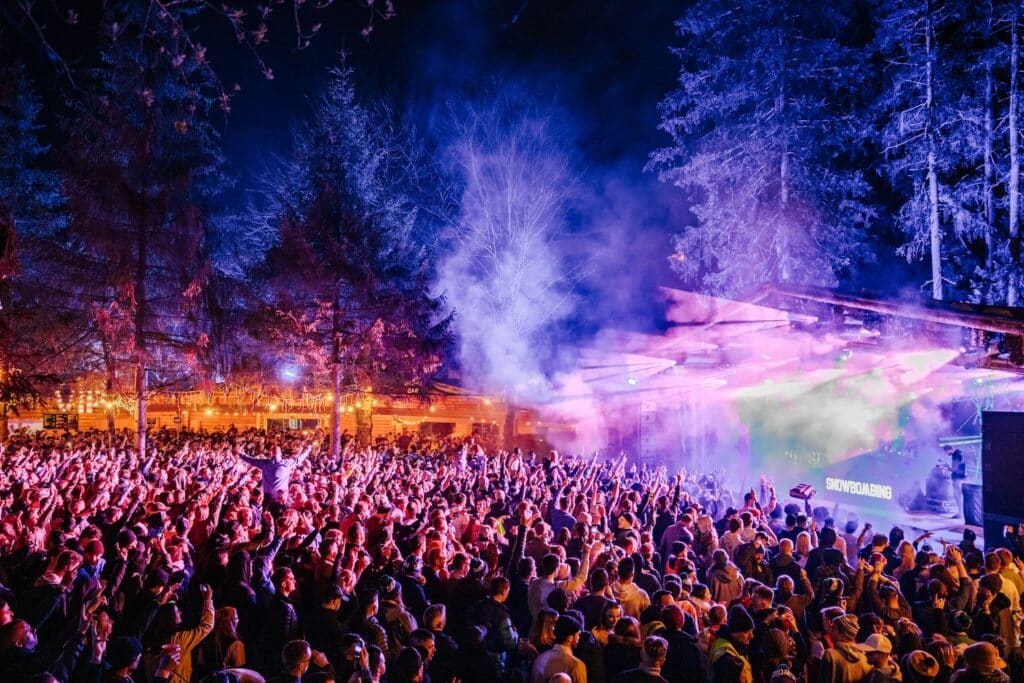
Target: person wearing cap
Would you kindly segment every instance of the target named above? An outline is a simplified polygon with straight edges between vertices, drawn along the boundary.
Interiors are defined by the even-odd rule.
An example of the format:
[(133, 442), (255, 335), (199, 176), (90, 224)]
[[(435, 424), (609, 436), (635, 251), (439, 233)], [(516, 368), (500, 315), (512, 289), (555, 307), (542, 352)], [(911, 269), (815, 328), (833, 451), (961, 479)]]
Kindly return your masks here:
[(160, 569), (153, 569), (148, 572), (143, 581), (141, 590), (135, 595), (127, 598), (126, 604), (120, 618), (115, 624), (115, 633), (119, 636), (125, 636), (141, 638), (149, 627), (160, 606), (172, 598), (176, 587), (170, 585), (170, 578), (167, 572)]
[(510, 613), (506, 605), (511, 589), (511, 583), (506, 577), (498, 576), (490, 580), (489, 596), (481, 600), (472, 608), (468, 621), (473, 625), (480, 625), (486, 628), (485, 648), (492, 653), (503, 669), (507, 663), (508, 658), (518, 646), (519, 635), (515, 627)]
[(334, 657), (337, 652), (337, 646), (343, 631), (339, 616), (344, 594), (341, 588), (336, 584), (332, 583), (326, 587), (318, 609), (311, 614), (304, 625), (304, 629), (311, 647), (327, 653), (337, 669), (337, 662)]
[(912, 608), (893, 581), (876, 581), (874, 576), (865, 590), (873, 611), (880, 617), (887, 626), (895, 628), (900, 619), (912, 617)]
[(902, 673), (897, 663), (893, 661), (891, 656), (893, 648), (890, 640), (885, 634), (872, 633), (864, 643), (859, 643), (855, 646), (863, 651), (871, 667), (871, 671), (864, 683), (897, 683), (902, 680)]
[(408, 637), (412, 632), (418, 628), (416, 617), (410, 613), (403, 602), (401, 584), (395, 579), (387, 574), (380, 578), (380, 622), (389, 635), (389, 652), (397, 654), (403, 646), (407, 645)]
[(556, 618), (554, 629), (555, 643), (552, 648), (542, 653), (535, 659), (531, 671), (531, 683), (547, 683), (555, 674), (562, 673), (567, 675), (572, 683), (587, 683), (587, 671), (583, 661), (574, 656), (572, 650), (579, 643), (582, 626), (574, 617), (567, 615), (561, 615)]
[(951, 678), (951, 683), (1009, 683), (1011, 679), (1004, 670), (1007, 666), (996, 647), (992, 644), (987, 642), (978, 642), (967, 647), (962, 654), (964, 667), (956, 671)]
[(977, 641), (969, 636), (973, 625), (973, 621), (969, 613), (963, 610), (956, 610), (950, 615), (949, 622), (949, 628), (950, 632), (947, 639), (953, 645), (961, 650)]
[(827, 623), (828, 632), (831, 637), (833, 646), (823, 652), (819, 666), (818, 682), (823, 683), (858, 683), (868, 676), (872, 669), (863, 651), (856, 646), (855, 640), (860, 628), (858, 616), (851, 614), (843, 614)]
[(755, 623), (749, 612), (741, 605), (737, 604), (731, 608), (724, 630), (720, 629), (717, 637), (711, 646), (708, 656), (708, 683), (753, 683), (753, 671), (747, 653), (747, 649), (754, 636)]
[(421, 615), (429, 604), (424, 588), (425, 580), (422, 572), (423, 566), (423, 561), (418, 555), (410, 554), (404, 560), (402, 570), (397, 579), (401, 585), (404, 603), (414, 615)]
[(130, 683), (133, 679), (132, 674), (138, 666), (143, 649), (142, 644), (136, 637), (114, 637), (106, 644), (102, 658), (102, 663), (107, 672), (101, 678), (105, 681)]

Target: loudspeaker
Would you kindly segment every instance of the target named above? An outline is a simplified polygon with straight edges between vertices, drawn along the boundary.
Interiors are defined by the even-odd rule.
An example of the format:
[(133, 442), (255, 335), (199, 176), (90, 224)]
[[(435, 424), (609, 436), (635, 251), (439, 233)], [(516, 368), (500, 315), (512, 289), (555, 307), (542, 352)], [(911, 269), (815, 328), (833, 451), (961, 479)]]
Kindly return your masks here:
[(1016, 529), (1024, 519), (1024, 507), (1021, 503), (1021, 494), (1019, 473), (1024, 461), (1024, 413), (1000, 412), (982, 412), (982, 433), (983, 437), (981, 463), (983, 500), (985, 548), (996, 548), (1004, 545), (1003, 531), (1006, 525), (1011, 525)]
[(982, 486), (978, 484), (962, 484), (963, 493), (964, 515), (966, 524), (976, 526), (984, 526), (984, 518), (983, 495)]

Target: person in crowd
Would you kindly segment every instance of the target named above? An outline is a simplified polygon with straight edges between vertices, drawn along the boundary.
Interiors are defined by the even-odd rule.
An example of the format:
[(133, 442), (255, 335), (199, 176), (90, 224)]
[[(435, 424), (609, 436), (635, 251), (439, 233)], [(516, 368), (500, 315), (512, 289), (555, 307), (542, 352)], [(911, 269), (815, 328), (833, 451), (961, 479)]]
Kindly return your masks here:
[(952, 683), (1009, 683), (1010, 678), (1005, 671), (1007, 664), (1002, 658), (997, 648), (990, 642), (978, 642), (966, 648), (962, 653), (963, 667), (957, 670), (951, 679)]
[(587, 672), (584, 664), (581, 660), (574, 656), (572, 651), (579, 641), (579, 636), (582, 626), (575, 618), (567, 615), (557, 616), (554, 627), (554, 644), (552, 648), (538, 656), (533, 664), (531, 672), (531, 683), (545, 683), (553, 676), (560, 673), (566, 675), (572, 683), (587, 683)]
[(858, 617), (853, 614), (843, 614), (828, 622), (827, 631), (832, 640), (832, 646), (825, 651), (821, 659), (818, 680), (822, 683), (854, 683), (861, 681), (869, 675), (872, 669), (863, 650), (857, 647), (855, 640), (860, 627)]
[(902, 673), (897, 662), (893, 661), (892, 656), (893, 649), (892, 644), (888, 636), (878, 633), (871, 633), (864, 642), (856, 644), (858, 648), (863, 650), (871, 669), (864, 683), (899, 683), (902, 679)]
[(668, 643), (662, 638), (658, 636), (648, 636), (643, 643), (639, 667), (620, 672), (611, 683), (670, 683), (661, 674), (662, 670), (666, 663), (668, 652)]

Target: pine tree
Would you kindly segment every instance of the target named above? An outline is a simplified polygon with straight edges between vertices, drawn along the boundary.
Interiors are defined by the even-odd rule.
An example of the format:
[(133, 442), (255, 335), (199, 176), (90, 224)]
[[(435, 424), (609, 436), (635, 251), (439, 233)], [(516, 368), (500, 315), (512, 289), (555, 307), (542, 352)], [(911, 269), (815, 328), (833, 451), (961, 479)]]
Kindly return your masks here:
[(126, 360), (134, 373), (133, 397), (137, 406), (137, 445), (140, 452), (146, 449), (146, 410), (151, 377), (164, 387), (193, 372), (188, 361), (207, 344), (202, 295), (209, 272), (206, 241), (210, 200), (222, 185), (217, 135), (209, 118), (212, 103), (195, 84), (205, 67), (200, 60), (178, 60), (149, 38), (159, 17), (136, 17), (137, 8), (126, 7), (107, 19), (122, 28), (118, 38), (104, 54), (102, 66), (91, 73), (83, 98), (75, 102), (64, 172), (73, 217), (68, 234), (79, 250), (80, 281), (85, 283), (81, 301), (92, 313), (110, 390), (117, 389), (119, 365)]
[(61, 280), (58, 265), (45, 259), (47, 241), (63, 226), (63, 205), (59, 178), (53, 170), (45, 167), (47, 149), (39, 140), (40, 125), (38, 121), (41, 106), (32, 86), (18, 65), (0, 69), (0, 440), (7, 438), (8, 414), (41, 399), (42, 390), (57, 381), (57, 372), (63, 370), (62, 363), (70, 359), (79, 329), (62, 316), (54, 293)]
[(694, 4), (677, 23), (682, 46), (674, 50), (681, 62), (678, 88), (661, 102), (662, 129), (672, 137), (672, 145), (654, 152), (649, 165), (661, 178), (691, 193), (696, 222), (676, 238), (672, 264), (684, 278), (717, 293), (738, 294), (769, 281), (836, 285), (838, 274), (854, 265), (854, 255), (873, 212), (863, 200), (868, 190), (861, 174), (852, 168), (849, 151), (856, 148), (851, 133), (850, 91), (843, 88), (856, 66), (851, 50), (836, 39), (849, 30), (841, 10), (849, 10), (845, 3), (786, 2), (761, 3), (744, 0), (715, 0)]
[[(421, 177), (422, 160), (412, 139), (395, 126), (386, 110), (366, 108), (357, 102), (352, 70), (344, 64), (332, 72), (332, 77), (309, 122), (297, 133), (293, 158), (266, 182), (269, 204), (257, 213), (279, 234), (260, 271), (264, 285), (265, 316), (258, 323), (265, 326), (263, 336), (278, 357), (302, 363), (312, 383), (328, 380), (332, 395), (331, 454), (340, 452), (340, 413), (345, 395), (363, 395), (369, 386), (375, 394), (404, 394), (425, 384), (440, 367), (440, 355), (448, 338), (449, 317), (444, 313), (444, 299), (431, 295), (433, 221), (413, 191)], [(357, 416), (360, 439), (369, 440), (370, 400)]]

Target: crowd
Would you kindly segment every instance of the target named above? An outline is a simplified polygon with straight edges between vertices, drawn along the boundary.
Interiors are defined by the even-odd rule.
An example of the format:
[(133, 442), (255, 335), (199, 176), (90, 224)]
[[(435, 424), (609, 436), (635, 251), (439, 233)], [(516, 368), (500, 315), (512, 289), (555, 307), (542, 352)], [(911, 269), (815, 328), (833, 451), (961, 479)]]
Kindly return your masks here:
[(15, 433), (0, 452), (0, 681), (192, 682), (313, 681), (412, 683), (634, 683), (648, 681), (728, 683), (981, 682), (1024, 681), (1020, 631), (1024, 568), (1018, 548), (982, 552), (969, 529), (955, 545), (923, 535), (911, 540), (898, 526), (879, 534), (867, 523), (803, 501), (784, 503), (766, 477), (755, 490), (733, 494), (719, 476), (632, 467), (625, 460), (485, 451), (470, 440), (427, 444), (408, 439), (367, 448), (348, 441), (337, 459), (325, 453), (322, 434), (230, 430), (224, 433), (157, 432), (145, 453), (133, 452), (131, 435)]

